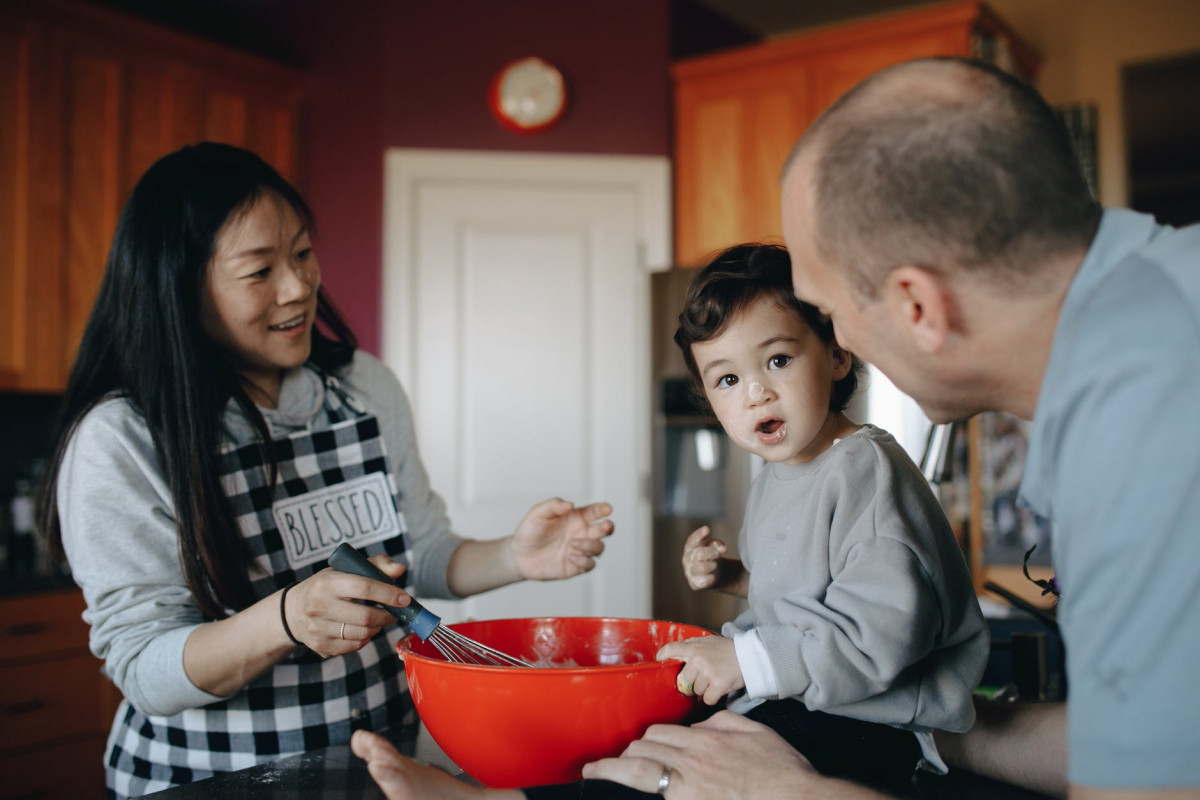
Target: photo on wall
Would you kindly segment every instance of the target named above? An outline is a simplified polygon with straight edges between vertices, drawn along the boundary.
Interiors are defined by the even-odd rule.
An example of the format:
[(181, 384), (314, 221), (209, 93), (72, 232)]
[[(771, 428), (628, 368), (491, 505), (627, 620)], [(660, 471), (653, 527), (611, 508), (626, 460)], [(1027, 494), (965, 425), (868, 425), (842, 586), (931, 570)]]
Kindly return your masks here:
[(1019, 505), (1017, 500), (1028, 449), (1030, 423), (1007, 413), (989, 412), (979, 416), (980, 433), (979, 437), (982, 561), (986, 565), (1023, 565), (1030, 549), (1036, 547), (1027, 562), (1032, 566), (1051, 566), (1051, 527), (1049, 522)]
[(1028, 603), (1045, 609), (1054, 606), (1056, 596), (1043, 590), (1053, 578), (1052, 524), (1018, 505), (1018, 496), (1028, 454), (1030, 423), (1014, 416), (999, 412), (983, 412), (956, 426), (949, 457), (951, 465), (947, 475), (935, 488), (966, 557), (976, 589), (981, 596), (994, 594), (987, 584), (996, 584)]

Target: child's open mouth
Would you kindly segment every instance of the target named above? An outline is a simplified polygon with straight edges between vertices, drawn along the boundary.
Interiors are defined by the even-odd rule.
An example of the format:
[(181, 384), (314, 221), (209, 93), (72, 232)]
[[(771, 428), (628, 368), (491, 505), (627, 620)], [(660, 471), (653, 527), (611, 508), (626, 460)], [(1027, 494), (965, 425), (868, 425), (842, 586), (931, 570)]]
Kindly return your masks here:
[(755, 429), (755, 433), (761, 442), (768, 445), (775, 444), (781, 441), (786, 434), (786, 426), (783, 420), (775, 419), (770, 419), (760, 422)]

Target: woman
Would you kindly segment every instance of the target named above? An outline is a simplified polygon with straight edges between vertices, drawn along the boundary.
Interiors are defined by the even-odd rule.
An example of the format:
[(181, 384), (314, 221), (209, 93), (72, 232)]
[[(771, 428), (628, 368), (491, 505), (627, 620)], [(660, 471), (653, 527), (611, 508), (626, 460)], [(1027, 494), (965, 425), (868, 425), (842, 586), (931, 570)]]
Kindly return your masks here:
[(133, 796), (349, 739), (352, 731), (415, 723), (393, 644), (405, 632), (386, 611), (354, 601), (406, 605), (406, 590), (323, 568), (336, 544), (348, 541), (415, 594), (434, 597), (466, 596), (521, 580), (571, 577), (591, 569), (612, 527), (607, 503), (581, 507), (553, 498), (534, 507), (511, 536), (489, 541), (466, 540), (452, 534), (442, 501), (432, 490), (417, 452), (408, 403), (393, 373), (356, 347), (354, 336), (320, 290), (320, 270), (311, 245), (311, 212), (297, 191), (254, 154), (231, 146), (207, 143), (181, 149), (157, 161), (136, 184), (118, 225), (102, 285), (65, 393), (63, 422), (39, 509), (43, 529), (61, 547), (86, 598), (91, 647), (125, 697), (114, 720), (106, 760), (110, 795)]

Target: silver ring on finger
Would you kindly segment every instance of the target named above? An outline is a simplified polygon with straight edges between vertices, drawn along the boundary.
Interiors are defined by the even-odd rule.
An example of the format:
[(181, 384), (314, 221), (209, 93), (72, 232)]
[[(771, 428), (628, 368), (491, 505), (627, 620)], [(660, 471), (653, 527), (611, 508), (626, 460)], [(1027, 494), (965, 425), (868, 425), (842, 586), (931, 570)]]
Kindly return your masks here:
[(661, 795), (665, 795), (665, 793), (669, 787), (671, 779), (670, 769), (666, 766), (663, 766), (656, 790), (656, 794)]
[(345, 640), (345, 635), (346, 623), (344, 622), (341, 624), (340, 637), (343, 640)]

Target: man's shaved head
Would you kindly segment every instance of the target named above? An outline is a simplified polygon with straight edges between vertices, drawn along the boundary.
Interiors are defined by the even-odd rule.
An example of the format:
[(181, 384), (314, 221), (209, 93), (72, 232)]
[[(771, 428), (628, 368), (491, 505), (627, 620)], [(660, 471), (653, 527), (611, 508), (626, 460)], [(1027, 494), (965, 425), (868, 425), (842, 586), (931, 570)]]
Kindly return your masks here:
[(803, 179), (812, 192), (816, 246), (823, 259), (845, 270), (860, 296), (872, 299), (881, 279), (898, 264), (914, 264), (945, 273), (986, 269), (988, 278), (1034, 289), (1038, 282), (1038, 267), (1050, 257), (1087, 248), (1102, 212), (1087, 186), (1069, 136), (1054, 112), (1031, 86), (997, 69), (965, 58), (936, 58), (908, 62), (875, 74), (844, 95), (819, 117), (795, 146), (784, 167), (784, 179)]

